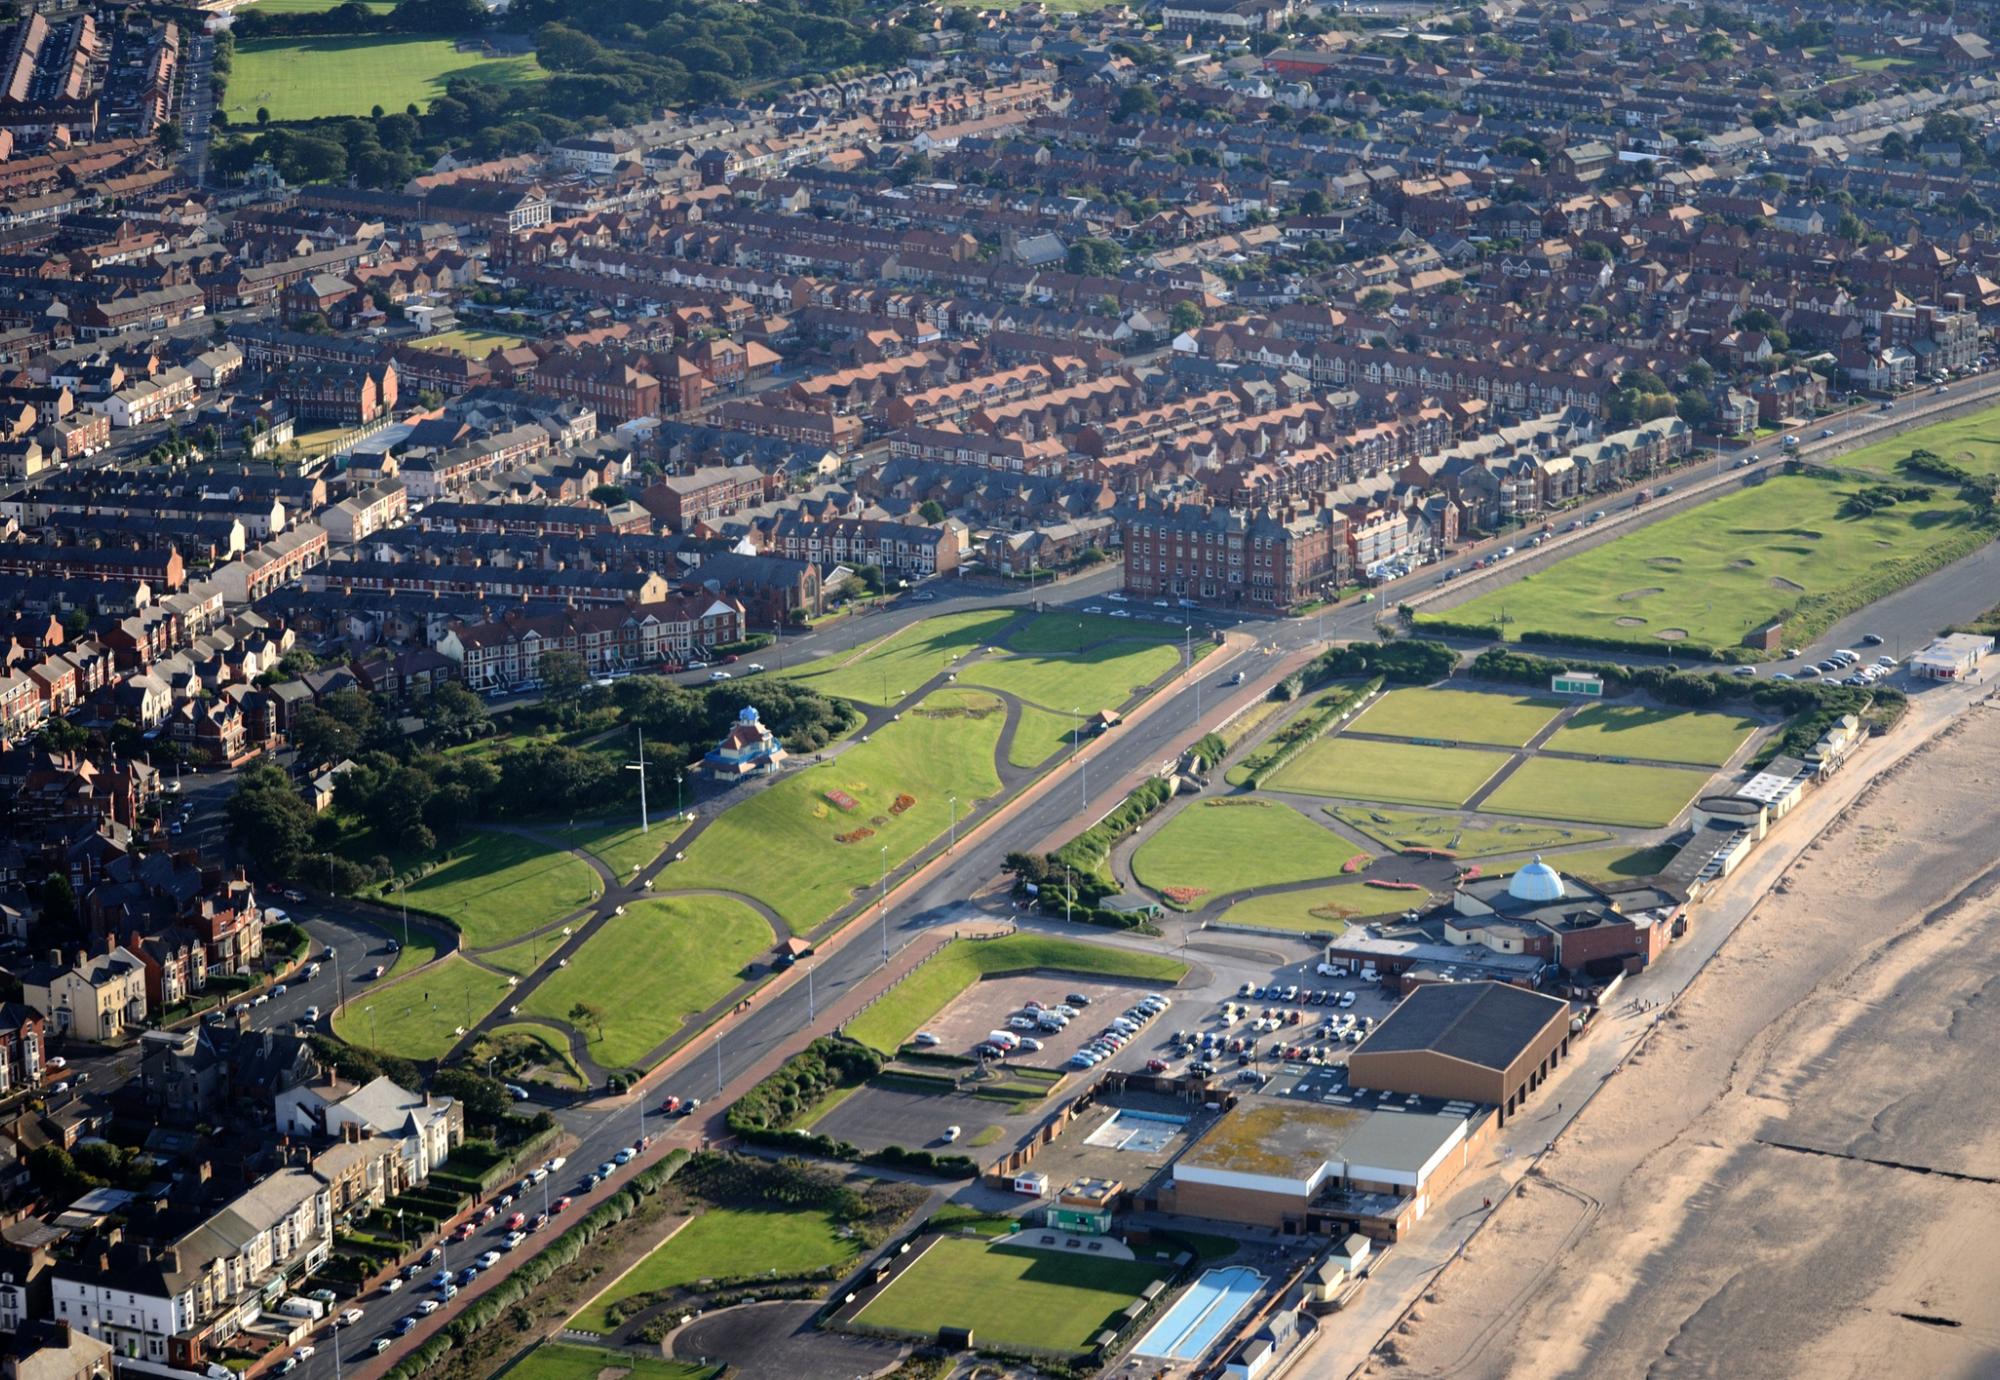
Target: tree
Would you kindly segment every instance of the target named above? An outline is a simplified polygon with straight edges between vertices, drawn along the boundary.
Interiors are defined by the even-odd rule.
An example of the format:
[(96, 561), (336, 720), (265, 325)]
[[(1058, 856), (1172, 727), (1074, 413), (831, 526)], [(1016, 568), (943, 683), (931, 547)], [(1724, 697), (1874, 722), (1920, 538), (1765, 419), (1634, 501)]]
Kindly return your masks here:
[(267, 761), (254, 764), (241, 774), (225, 812), (232, 840), (264, 874), (279, 880), (299, 876), (313, 849), (316, 817), (310, 805), (297, 792), (282, 769)]
[(582, 657), (572, 652), (557, 651), (545, 653), (539, 658), (538, 669), (545, 700), (565, 718), (573, 711), (589, 679), (587, 669)]
[(1329, 214), (1331, 210), (1330, 202), (1322, 190), (1315, 188), (1306, 192), (1300, 203), (1301, 214), (1314, 217), (1323, 217)]
[(598, 1040), (602, 1040), (602, 1012), (596, 1007), (579, 999), (568, 1011), (567, 1018), (574, 1025), (579, 1027), (590, 1026), (596, 1030)]
[(169, 122), (160, 126), (156, 133), (156, 137), (162, 151), (170, 155), (178, 152), (184, 145), (184, 135), (179, 125), (173, 122)]
[(592, 501), (607, 508), (628, 502), (630, 498), (628, 491), (622, 486), (614, 484), (600, 484), (594, 488), (589, 495)]
[(470, 1069), (462, 1068), (440, 1069), (433, 1077), (430, 1086), (434, 1093), (456, 1099), (462, 1104), (467, 1123), (485, 1126), (498, 1126), (512, 1115), (512, 1100), (503, 1083)]
[(1184, 300), (1175, 304), (1170, 314), (1170, 321), (1173, 329), (1177, 334), (1198, 329), (1204, 322), (1203, 312), (1194, 302)]
[(1394, 295), (1384, 288), (1372, 288), (1361, 296), (1357, 304), (1361, 311), (1372, 314), (1379, 314), (1394, 302)]
[(1159, 114), (1160, 102), (1156, 93), (1149, 84), (1138, 83), (1121, 90), (1117, 108), (1117, 122), (1126, 123), (1138, 117)]
[(90, 1190), (103, 1186), (101, 1182), (82, 1172), (68, 1150), (59, 1145), (38, 1146), (27, 1154), (26, 1165), (30, 1178), (40, 1192), (50, 1201), (66, 1204)]
[(920, 507), (919, 514), (926, 522), (934, 525), (945, 521), (947, 514), (946, 510), (940, 502), (934, 499), (925, 501)]
[(43, 921), (50, 926), (65, 930), (73, 928), (78, 920), (77, 900), (73, 887), (65, 874), (53, 871), (43, 882), (39, 897)]
[(1699, 429), (1706, 428), (1713, 422), (1716, 408), (1707, 396), (1697, 389), (1689, 388), (1679, 394), (1676, 401), (1678, 415), (1690, 426)]
[(270, 122), (270, 113), (267, 107), (259, 106), (255, 113), (256, 123), (260, 126), (267, 126)]

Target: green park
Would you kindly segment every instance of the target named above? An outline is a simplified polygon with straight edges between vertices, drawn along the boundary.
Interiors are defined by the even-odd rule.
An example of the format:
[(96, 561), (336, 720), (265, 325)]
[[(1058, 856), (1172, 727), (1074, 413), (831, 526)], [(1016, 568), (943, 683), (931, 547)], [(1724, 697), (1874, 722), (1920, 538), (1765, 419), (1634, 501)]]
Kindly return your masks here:
[(1142, 1261), (1112, 1259), (1075, 1252), (1036, 1250), (976, 1238), (942, 1237), (934, 1240), (916, 1261), (890, 1281), (857, 1315), (858, 1324), (930, 1338), (942, 1327), (968, 1327), (979, 1341), (995, 1346), (1082, 1353), (1091, 1339), (1163, 1272), (1162, 1267)]
[(1433, 852), (1466, 859), (1534, 850), (1544, 850), (1607, 839), (1611, 836), (1601, 831), (1511, 820), (1489, 821), (1474, 816), (1374, 809), (1366, 806), (1343, 805), (1326, 807), (1332, 817), (1396, 852)]
[(1760, 725), (1757, 719), (1735, 714), (1699, 713), (1624, 703), (1590, 705), (1571, 717), (1545, 744), (1550, 751), (1604, 757), (1661, 761), (1696, 766), (1719, 767), (1726, 763)]
[(1354, 738), (1342, 734), (1321, 738), (1264, 782), (1266, 789), (1308, 795), (1455, 809), (1461, 806), (1509, 761), (1504, 753), (1482, 749), (1445, 747)]
[(1365, 864), (1368, 854), (1283, 803), (1240, 794), (1196, 802), (1176, 813), (1143, 843), (1131, 860), (1135, 878), (1179, 909), (1196, 909), (1213, 898), (1256, 887), (1280, 886), (1337, 874), (1357, 857)]
[(398, 111), (413, 103), (421, 108), (445, 94), (448, 82), (461, 79), (509, 85), (537, 80), (545, 75), (530, 54), (489, 57), (461, 50), (451, 39), (393, 35), (373, 35), (362, 37), (321, 37), (250, 40), (237, 44), (224, 107), (237, 125), (251, 125), (261, 109), (274, 124), (339, 116), (367, 116), (375, 105)]
[(1432, 688), (1409, 688), (1390, 691), (1375, 701), (1347, 726), (1346, 732), (1409, 739), (1422, 739), (1510, 747), (1523, 747), (1559, 713), (1564, 704), (1552, 699), (1500, 692), (1479, 692)]
[(1671, 823), (1705, 785), (1708, 775), (1698, 770), (1642, 766), (1538, 756), (1526, 761), (1486, 798), (1480, 809), (1489, 813), (1627, 827), (1661, 827)]

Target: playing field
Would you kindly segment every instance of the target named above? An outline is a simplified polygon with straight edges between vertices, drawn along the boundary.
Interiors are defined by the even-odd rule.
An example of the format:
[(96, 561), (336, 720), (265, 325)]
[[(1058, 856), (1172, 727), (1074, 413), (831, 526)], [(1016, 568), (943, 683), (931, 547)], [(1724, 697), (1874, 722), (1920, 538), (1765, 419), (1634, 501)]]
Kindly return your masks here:
[(620, 1380), (711, 1380), (720, 1373), (720, 1367), (664, 1360), (629, 1351), (617, 1351), (546, 1341), (505, 1370), (509, 1380), (604, 1380), (608, 1375)]
[(769, 1274), (776, 1279), (793, 1278), (847, 1262), (859, 1254), (859, 1241), (841, 1234), (841, 1225), (824, 1211), (799, 1206), (766, 1212), (712, 1207), (687, 1223), (579, 1312), (570, 1325), (586, 1331), (609, 1334), (616, 1325), (607, 1314), (612, 1305), (622, 1300), (700, 1281)]
[(954, 794), (961, 822), (976, 802), (999, 791), (994, 754), (1004, 717), (1002, 704), (984, 692), (954, 688), (938, 691), (864, 742), (845, 749), (835, 760), (796, 772), (721, 814), (686, 850), (686, 861), (669, 866), (659, 878), (662, 889), (719, 888), (747, 893), (773, 907), (797, 932), (811, 929), (849, 901), (876, 888), (885, 863), (892, 868), (947, 831)]
[(1010, 756), (1017, 766), (1036, 765), (1069, 741), (1072, 724), (1103, 709), (1117, 709), (1179, 665), (1181, 658), (1177, 633), (1103, 616), (1045, 614), (1027, 620), (1006, 637), (1006, 653), (983, 657), (966, 668), (960, 681), (1004, 691), (1048, 713), (1023, 722)]
[(1348, 726), (1349, 731), (1399, 737), (1515, 747), (1523, 746), (1561, 711), (1562, 703), (1548, 699), (1508, 693), (1485, 693), (1429, 688), (1396, 689), (1380, 697)]
[(298, 121), (333, 116), (367, 116), (375, 104), (396, 112), (413, 103), (421, 109), (445, 94), (448, 81), (459, 78), (513, 85), (544, 77), (531, 54), (489, 58), (458, 50), (452, 40), (383, 35), (379, 37), (337, 37), (258, 40), (238, 44), (223, 103), (234, 125), (252, 125), (258, 108), (266, 109), (273, 122)]
[(1509, 761), (1506, 753), (1362, 740), (1338, 735), (1320, 739), (1264, 783), (1267, 788), (1313, 795), (1447, 808), (1459, 807)]
[(947, 1326), (971, 1328), (975, 1339), (992, 1345), (1078, 1351), (1160, 1273), (1153, 1264), (941, 1237), (858, 1314), (857, 1322), (928, 1336)]
[(2000, 474), (2000, 408), (1989, 409), (1907, 432), (1842, 455), (1837, 462), (1844, 467), (1872, 469), (1901, 478), (1896, 464), (1917, 449), (1927, 449), (1944, 460), (1978, 474)]
[(1757, 720), (1738, 715), (1671, 710), (1624, 704), (1599, 704), (1583, 709), (1562, 726), (1545, 745), (1548, 750), (1600, 756), (1645, 759), (1717, 767), (1725, 763), (1759, 725)]
[(1254, 887), (1273, 886), (1338, 875), (1344, 863), (1361, 852), (1354, 845), (1283, 804), (1250, 796), (1234, 796), (1191, 803), (1150, 836), (1132, 857), (1134, 877), (1179, 909), (1196, 909), (1210, 898)]
[(1323, 887), (1248, 898), (1227, 908), (1210, 922), (1222, 925), (1232, 924), (1339, 935), (1351, 920), (1367, 920), (1428, 907), (1431, 898), (1428, 890), (1404, 890), (1347, 882)]
[(1846, 516), (1841, 508), (1862, 484), (1785, 476), (1687, 510), (1561, 562), (1440, 614), (1454, 622), (1504, 624), (1510, 640), (1528, 631), (1627, 639), (1657, 644), (1664, 654), (1683, 639), (1724, 649), (1737, 646), (1748, 631), (1785, 616), (1788, 639), (1801, 642), (1829, 621), (1828, 607), (1844, 611), (1849, 589), (1888, 593), (1879, 582), (1907, 583), (1895, 577), (1894, 563), (1974, 548), (1984, 536), (1969, 524), (1970, 509), (1941, 487), (1931, 501), (1906, 502), (1867, 516)]
[[(742, 902), (716, 896), (672, 896), (630, 904), (625, 915), (612, 918), (576, 952), (568, 967), (552, 973), (523, 1004), (523, 1011), (571, 1023), (587, 1040), (591, 1057), (607, 1068), (635, 1066), (694, 1017), (729, 994), (747, 976), (746, 965), (770, 949), (775, 939), (766, 920)], [(572, 1019), (570, 1012), (581, 1001), (602, 1015), (602, 1024)]]
[(996, 939), (958, 941), (946, 946), (848, 1024), (845, 1032), (850, 1038), (886, 1053), (895, 1051), (946, 1004), (984, 976), (1041, 970), (1099, 976), (1121, 976), (1173, 984), (1186, 975), (1188, 965), (1163, 955), (1086, 943), (1026, 931)]
[(447, 1052), (457, 1040), (458, 1027), (469, 1029), (495, 1006), (508, 989), (507, 979), (454, 954), (423, 972), (352, 997), (334, 1021), (334, 1033), (346, 1042), (411, 1059), (435, 1059)]
[[(435, 870), (407, 887), (407, 905), (439, 916), (458, 927), (466, 947), (477, 948), (500, 944), (591, 903), (601, 893), (597, 873), (581, 859), (514, 835), (475, 830)], [(379, 894), (385, 904), (395, 904), (404, 894), (393, 890)]]
[(1484, 812), (1631, 827), (1659, 827), (1671, 822), (1709, 780), (1702, 772), (1672, 768), (1633, 766), (1537, 756), (1524, 764), (1485, 800), (1481, 807)]
[(481, 359), (496, 349), (511, 349), (523, 343), (521, 337), (501, 332), (479, 329), (459, 329), (417, 339), (411, 343), (416, 346), (432, 350), (456, 353), (471, 359)]
[(824, 693), (871, 705), (888, 706), (954, 664), (960, 657), (998, 637), (1019, 616), (1012, 609), (981, 609), (939, 615), (922, 620), (859, 651), (839, 653), (778, 673)]
[(1394, 851), (1435, 850), (1460, 858), (1473, 858), (1598, 841), (1610, 837), (1602, 831), (1514, 821), (1487, 821), (1477, 817), (1375, 809), (1361, 806), (1330, 806), (1327, 813)]

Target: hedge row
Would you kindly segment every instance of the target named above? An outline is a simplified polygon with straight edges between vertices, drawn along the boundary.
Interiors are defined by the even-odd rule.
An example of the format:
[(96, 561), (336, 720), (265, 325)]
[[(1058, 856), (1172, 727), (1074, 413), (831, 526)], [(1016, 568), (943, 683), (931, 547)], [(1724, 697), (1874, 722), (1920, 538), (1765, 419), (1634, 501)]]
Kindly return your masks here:
[(1249, 789), (1256, 790), (1266, 778), (1274, 774), (1341, 722), (1346, 712), (1380, 688), (1383, 681), (1378, 677), (1367, 682), (1331, 693), (1312, 709), (1281, 731), (1282, 744), (1247, 773), (1244, 783)]
[(1206, 772), (1213, 769), (1227, 753), (1228, 745), (1220, 733), (1210, 732), (1197, 741), (1189, 750), (1198, 770)]
[(1777, 681), (1744, 678), (1718, 672), (1682, 670), (1674, 666), (1628, 667), (1617, 663), (1556, 660), (1502, 648), (1492, 648), (1480, 654), (1471, 665), (1475, 677), (1545, 687), (1553, 674), (1565, 671), (1601, 676), (1609, 694), (1630, 689), (1641, 690), (1666, 703), (1689, 708), (1701, 708), (1732, 701), (1747, 701), (1770, 712), (1794, 715), (1805, 713), (1860, 714), (1873, 709), (1897, 712), (1906, 701), (1901, 691), (1883, 687), (1852, 687), (1815, 680)]
[(634, 1176), (629, 1184), (543, 1248), (477, 1300), (434, 1337), (389, 1371), (384, 1380), (413, 1380), (439, 1363), (455, 1346), (500, 1323), (507, 1312), (560, 1271), (572, 1265), (598, 1236), (634, 1214), (646, 1199), (670, 1181), (691, 1158), (690, 1152), (677, 1149)]

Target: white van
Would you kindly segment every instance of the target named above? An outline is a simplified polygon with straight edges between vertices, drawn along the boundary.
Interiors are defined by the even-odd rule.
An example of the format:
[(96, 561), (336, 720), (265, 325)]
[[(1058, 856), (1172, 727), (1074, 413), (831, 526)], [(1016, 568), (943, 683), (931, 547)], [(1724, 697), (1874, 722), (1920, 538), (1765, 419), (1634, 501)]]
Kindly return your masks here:
[(1017, 1048), (1020, 1043), (1019, 1036), (1009, 1031), (994, 1030), (990, 1031), (985, 1041), (1000, 1048), (1011, 1050)]

